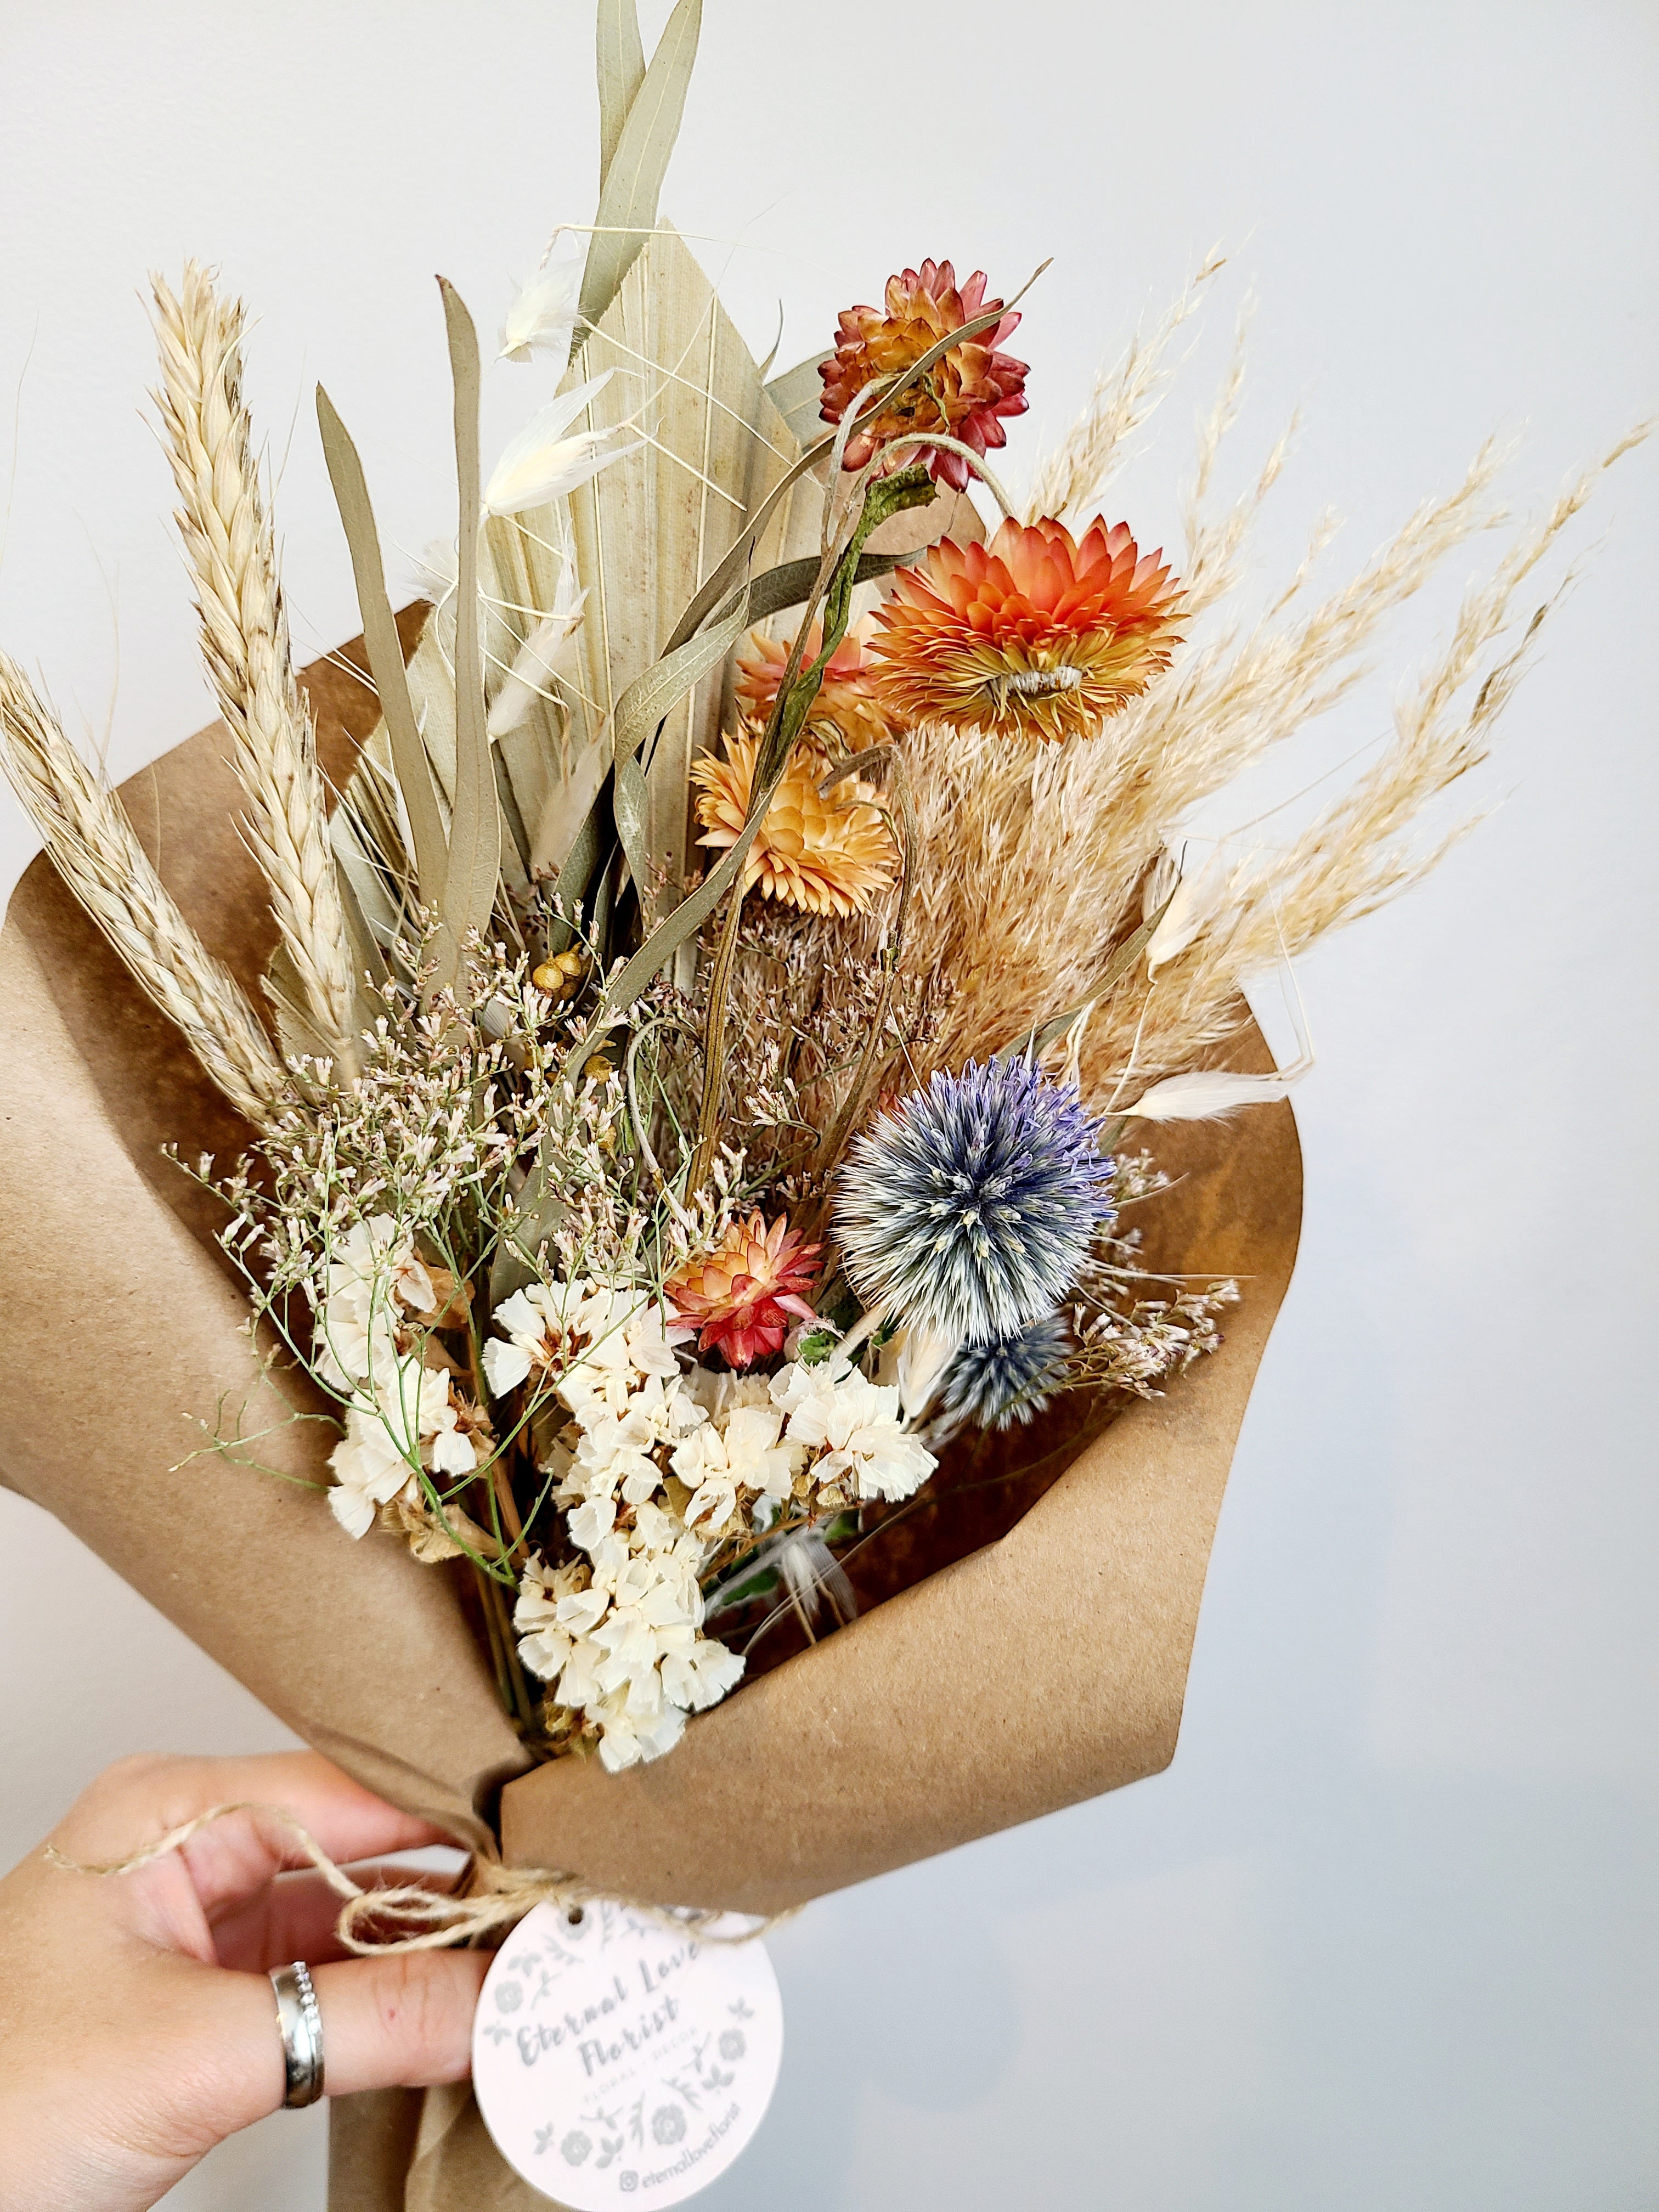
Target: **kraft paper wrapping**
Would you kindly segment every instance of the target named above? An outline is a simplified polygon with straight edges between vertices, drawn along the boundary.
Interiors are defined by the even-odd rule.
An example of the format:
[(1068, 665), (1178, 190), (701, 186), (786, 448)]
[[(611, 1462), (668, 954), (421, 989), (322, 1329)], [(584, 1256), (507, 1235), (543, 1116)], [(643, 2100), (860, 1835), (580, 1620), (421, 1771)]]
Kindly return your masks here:
[[(1157, 1158), (1182, 1180), (1143, 1212), (1149, 1266), (1243, 1279), (1224, 1349), (1100, 1433), (1005, 1536), (905, 1591), (700, 1717), (669, 1759), (613, 1778), (594, 1762), (564, 1761), (527, 1772), (447, 1568), (422, 1567), (392, 1538), (345, 1539), (319, 1493), (195, 1449), (222, 1401), (269, 1467), (316, 1482), (332, 1439), (297, 1380), (264, 1371), (244, 1330), (245, 1300), (212, 1240), (221, 1213), (159, 1151), (167, 1141), (233, 1158), (247, 1134), (40, 858), (18, 885), (0, 940), (0, 1358), (14, 1385), (0, 1480), (54, 1514), (293, 1728), (369, 1785), (478, 1846), (498, 1833), (509, 1862), (562, 1868), (627, 1896), (773, 1911), (1153, 1773), (1172, 1758), (1213, 1526), (1250, 1388), (1293, 1264), (1300, 1214), (1300, 1155), (1289, 1107), (1257, 1108), (1231, 1124), (1156, 1131)], [(331, 2112), (330, 2212), (528, 2212), (546, 2201), (510, 2175), (465, 2089), (343, 2100)], [(216, 723), (123, 787), (134, 823), (190, 919), (254, 994), (273, 935), (256, 869), (234, 830), (238, 796)], [(335, 664), (307, 671), (325, 767), (338, 783), (375, 713), (368, 686)], [(1017, 1710), (963, 1695), (963, 1685), (1000, 1673), (1000, 1650), (1026, 1686)], [(1229, 1064), (1267, 1066), (1260, 1039), (1248, 1036)]]

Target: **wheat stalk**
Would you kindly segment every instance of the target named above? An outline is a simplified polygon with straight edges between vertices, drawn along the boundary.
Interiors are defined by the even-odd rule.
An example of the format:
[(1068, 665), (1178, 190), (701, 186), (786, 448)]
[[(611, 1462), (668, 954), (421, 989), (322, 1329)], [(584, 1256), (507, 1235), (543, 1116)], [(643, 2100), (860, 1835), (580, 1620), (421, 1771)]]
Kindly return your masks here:
[(186, 262), (179, 296), (157, 275), (151, 277), (163, 386), (155, 395), (181, 506), (176, 516), (197, 591), (204, 660), (233, 740), (234, 763), (249, 805), (245, 832), (268, 883), (276, 921), (322, 1052), (355, 1071), (352, 959), (329, 840), (325, 800), (311, 719), (295, 678), (271, 532), (253, 463), (250, 421), (241, 394), (242, 303), (218, 299), (206, 270)]
[(0, 654), (0, 763), (33, 820), (59, 873), (150, 999), (181, 1030), (210, 1077), (248, 1120), (267, 1124), (289, 1090), (286, 1073), (252, 1004), (228, 970), (204, 948), (161, 882), (112, 787), (91, 772), (17, 664)]

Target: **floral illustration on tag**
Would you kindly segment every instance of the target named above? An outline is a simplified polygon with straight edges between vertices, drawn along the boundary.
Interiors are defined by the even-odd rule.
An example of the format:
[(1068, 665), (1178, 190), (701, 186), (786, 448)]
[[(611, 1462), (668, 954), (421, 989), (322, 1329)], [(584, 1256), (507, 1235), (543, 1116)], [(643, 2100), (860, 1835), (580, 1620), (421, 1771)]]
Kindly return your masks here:
[(475, 2087), (486, 2123), (502, 2153), (526, 2179), (574, 2212), (597, 2212), (640, 2191), (666, 2205), (696, 2193), (730, 2166), (758, 2126), (772, 2093), (781, 2054), (781, 2015), (775, 1975), (759, 1942), (602, 1901), (584, 1907), (580, 1922), (548, 1905), (527, 1917), (509, 1955), (497, 1959), (480, 1998), (474, 2037)]

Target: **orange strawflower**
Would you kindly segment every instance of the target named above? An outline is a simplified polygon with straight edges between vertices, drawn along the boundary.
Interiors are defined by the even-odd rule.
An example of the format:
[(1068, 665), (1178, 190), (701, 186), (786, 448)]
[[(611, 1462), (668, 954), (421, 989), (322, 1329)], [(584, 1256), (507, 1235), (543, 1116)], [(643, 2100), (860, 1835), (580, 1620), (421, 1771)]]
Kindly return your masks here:
[[(893, 717), (877, 697), (873, 673), (865, 650), (871, 626), (867, 618), (850, 629), (825, 666), (823, 684), (808, 715), (808, 732), (830, 726), (839, 734), (842, 750), (855, 752), (887, 741), (894, 729)], [(775, 641), (755, 629), (738, 652), (737, 700), (741, 711), (750, 720), (763, 726), (770, 719), (790, 651), (790, 642)], [(810, 629), (801, 665), (808, 667), (823, 648), (822, 623), (815, 619)]]
[[(885, 289), (885, 311), (863, 305), (841, 313), (835, 355), (819, 368), (825, 386), (821, 410), (824, 421), (838, 424), (861, 390), (873, 380), (905, 370), (942, 337), (1000, 302), (985, 301), (986, 275), (977, 271), (958, 289), (951, 261), (928, 262), (889, 278)], [(1006, 442), (1002, 420), (1026, 410), (1024, 386), (1028, 366), (998, 349), (1018, 325), (1019, 315), (1011, 313), (976, 338), (949, 349), (927, 374), (884, 406), (848, 441), (845, 467), (860, 468), (884, 441), (901, 434), (934, 429), (953, 437), (981, 454)], [(907, 447), (896, 459), (902, 466), (924, 461), (935, 479), (965, 490), (971, 470), (960, 453)]]
[[(763, 894), (813, 914), (848, 915), (865, 910), (873, 895), (890, 885), (894, 848), (885, 822), (872, 802), (875, 788), (849, 774), (823, 798), (817, 788), (830, 772), (830, 763), (816, 744), (799, 742), (750, 849), (744, 869), (744, 888), (758, 885)], [(723, 754), (702, 754), (692, 765), (696, 818), (705, 830), (700, 845), (722, 850), (735, 843), (747, 816), (759, 738), (746, 735), (725, 738)]]
[(963, 546), (942, 539), (915, 566), (896, 574), (894, 596), (877, 611), (871, 645), (881, 697), (906, 719), (1057, 742), (1071, 735), (1091, 735), (1168, 666), (1179, 635), (1180, 587), (1157, 551), (1142, 558), (1127, 526), (1094, 522), (1079, 544), (1060, 522), (1046, 518), (1030, 526), (1006, 520), (988, 544)]
[(793, 1317), (813, 1323), (819, 1318), (805, 1298), (817, 1272), (817, 1243), (806, 1244), (782, 1215), (769, 1226), (758, 1210), (745, 1222), (732, 1222), (713, 1255), (690, 1262), (665, 1285), (665, 1297), (672, 1310), (667, 1329), (671, 1341), (684, 1341), (696, 1335), (700, 1352), (719, 1350), (732, 1369), (741, 1369), (781, 1349)]

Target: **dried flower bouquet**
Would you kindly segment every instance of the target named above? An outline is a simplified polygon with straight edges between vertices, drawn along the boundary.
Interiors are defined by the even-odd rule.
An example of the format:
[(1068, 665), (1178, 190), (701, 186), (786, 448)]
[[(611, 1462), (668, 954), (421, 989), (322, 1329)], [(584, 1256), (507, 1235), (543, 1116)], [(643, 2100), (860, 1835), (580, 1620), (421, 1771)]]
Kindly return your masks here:
[[(234, 1167), (198, 1160), (266, 1343), (314, 1382), (336, 1427), (327, 1497), (343, 1544), (390, 1529), (423, 1565), (460, 1562), (505, 1711), (531, 1758), (590, 1751), (611, 1771), (659, 1757), (744, 1676), (746, 1648), (785, 1614), (811, 1636), (857, 1608), (845, 1559), (987, 1437), (1005, 1478), (1052, 1454), (1058, 1401), (1102, 1413), (1159, 1389), (1217, 1345), (1233, 1280), (1150, 1272), (1139, 1241), (1167, 1184), (1152, 1131), (1283, 1098), (1296, 1072), (1247, 1065), (1245, 984), (1415, 881), (1434, 860), (1404, 838), (1426, 802), (1481, 758), (1542, 613), (1517, 624), (1517, 595), (1589, 491), (1589, 476), (1512, 543), (1398, 714), (1393, 745), (1287, 848), (1183, 868), (1181, 830), (1197, 805), (1350, 690), (1382, 623), (1492, 514), (1492, 451), (1331, 596), (1310, 604), (1312, 555), (1255, 629), (1218, 623), (1282, 447), (1243, 503), (1211, 512), (1215, 453), (1237, 406), (1236, 376), (1204, 433), (1182, 556), (1171, 562), (1091, 509), (1160, 386), (1162, 347), (1192, 304), (1106, 378), (1017, 514), (989, 461), (1027, 402), (1012, 301), (930, 259), (888, 278), (881, 304), (843, 311), (831, 349), (768, 383), (657, 204), (697, 39), (697, 0), (681, 0), (647, 70), (629, 9), (600, 10), (603, 173), (585, 254), (565, 229), (506, 313), (499, 359), (552, 361), (563, 381), (485, 474), (478, 440), (482, 351), (466, 306), (441, 287), (453, 391), (459, 517), (407, 660), (357, 451), (320, 390), (320, 431), (353, 562), (379, 719), (331, 806), (310, 706), (292, 665), (269, 516), (240, 390), (243, 313), (198, 265), (155, 289), (161, 416), (203, 641), (277, 939), (261, 1006), (202, 944), (111, 793), (90, 775), (20, 667), (0, 659), (4, 763), (64, 879), (253, 1135)], [(255, 1457), (234, 1419), (210, 1449)]]

